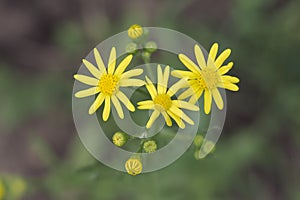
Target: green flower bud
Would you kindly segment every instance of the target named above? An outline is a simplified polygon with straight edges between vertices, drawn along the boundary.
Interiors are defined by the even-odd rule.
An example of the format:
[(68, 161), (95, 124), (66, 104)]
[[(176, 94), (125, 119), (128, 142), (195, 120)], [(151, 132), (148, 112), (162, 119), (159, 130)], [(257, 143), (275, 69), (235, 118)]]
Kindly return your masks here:
[(146, 142), (144, 142), (143, 147), (144, 151), (147, 153), (151, 153), (156, 151), (157, 149), (157, 145), (155, 141), (154, 140), (150, 140)]
[(154, 41), (150, 41), (146, 43), (145, 46), (146, 51), (150, 52), (151, 53), (155, 52), (157, 49), (157, 45)]
[(194, 139), (194, 145), (198, 147), (200, 147), (202, 145), (203, 141), (203, 136), (201, 135), (196, 135)]
[(151, 53), (146, 51), (143, 51), (142, 55), (142, 59), (143, 59), (145, 63), (149, 63), (151, 59)]
[(126, 52), (130, 54), (136, 53), (138, 49), (138, 47), (136, 43), (130, 42), (132, 43), (128, 43), (126, 47)]
[(127, 141), (127, 137), (124, 133), (120, 132), (116, 132), (113, 136), (112, 138), (113, 144), (114, 144), (119, 147), (123, 146)]
[(200, 150), (196, 150), (194, 153), (194, 157), (196, 160), (200, 160), (202, 157), (201, 158), (201, 154)]
[(215, 150), (215, 143), (211, 141), (204, 141), (203, 151), (207, 153), (213, 153)]

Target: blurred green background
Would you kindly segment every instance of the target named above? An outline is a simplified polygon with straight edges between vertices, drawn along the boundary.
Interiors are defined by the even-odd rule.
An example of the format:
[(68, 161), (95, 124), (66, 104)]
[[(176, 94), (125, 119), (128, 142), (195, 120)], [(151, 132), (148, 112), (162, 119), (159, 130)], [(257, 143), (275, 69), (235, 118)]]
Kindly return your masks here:
[[(150, 200), (154, 199), (173, 200), (191, 199), (216, 200), (227, 199), (300, 200), (300, 138), (299, 134), (300, 122), (300, 69), (299, 65), (300, 49), (300, 0), (255, 0), (173, 1), (169, 0), (157, 1), (127, 1), (41, 0), (23, 1), (1, 0), (0, 5), (0, 87), (1, 94), (0, 113), (0, 199), (57, 200), (63, 199), (114, 200)], [(177, 161), (168, 167), (156, 172), (133, 177), (109, 168), (95, 161), (84, 148), (77, 135), (72, 119), (71, 100), (73, 81), (72, 75), (77, 71), (82, 59), (100, 42), (112, 35), (125, 30), (131, 25), (136, 23), (145, 26), (159, 26), (173, 29), (189, 35), (208, 49), (213, 42), (219, 42), (222, 49), (229, 47), (233, 50), (230, 59), (236, 63), (231, 73), (241, 78), (240, 89), (238, 93), (227, 92), (228, 110), (224, 129), (214, 154), (203, 160), (198, 161), (193, 158), (193, 150), (189, 150)]]

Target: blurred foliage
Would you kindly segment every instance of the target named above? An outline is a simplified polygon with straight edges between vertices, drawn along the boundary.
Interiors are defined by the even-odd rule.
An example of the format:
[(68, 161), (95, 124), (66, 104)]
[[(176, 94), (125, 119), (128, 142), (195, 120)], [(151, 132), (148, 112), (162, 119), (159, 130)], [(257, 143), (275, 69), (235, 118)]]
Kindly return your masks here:
[[(296, 0), (272, 0), (193, 1), (100, 1), (36, 1), (29, 5), (20, 2), (4, 0), (0, 2), (1, 19), (0, 47), (1, 51), (0, 66), (0, 89), (1, 93), (0, 116), (0, 174), (5, 174), (5, 178), (0, 177), (5, 189), (10, 187), (12, 180), (25, 180), (27, 193), (23, 195), (23, 188), (19, 196), (8, 198), (39, 199), (91, 199), (124, 199), (136, 200), (161, 199), (165, 200), (200, 199), (266, 199), (300, 200), (300, 181), (299, 168), (300, 138), (299, 134), (300, 114), (300, 85), (298, 61), (300, 53), (300, 2)], [(180, 159), (170, 166), (159, 171), (134, 177), (111, 169), (95, 161), (79, 141), (72, 120), (71, 108), (72, 74), (76, 72), (83, 57), (99, 42), (111, 35), (127, 29), (130, 25), (136, 23), (145, 26), (160, 26), (177, 30), (191, 36), (207, 49), (217, 40), (223, 49), (228, 47), (234, 50), (230, 58), (235, 62), (233, 73), (242, 80), (239, 93), (227, 93), (228, 111), (224, 129), (214, 154), (203, 160), (194, 160), (192, 147)], [(170, 63), (175, 62), (171, 60), (161, 57), (163, 61)], [(6, 194), (13, 194), (8, 189)]]

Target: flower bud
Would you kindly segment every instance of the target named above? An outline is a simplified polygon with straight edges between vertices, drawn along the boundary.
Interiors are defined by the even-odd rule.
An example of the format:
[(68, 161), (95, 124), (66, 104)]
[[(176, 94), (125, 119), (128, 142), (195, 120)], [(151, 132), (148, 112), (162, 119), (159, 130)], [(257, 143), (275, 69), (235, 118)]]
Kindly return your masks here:
[(194, 145), (198, 147), (200, 147), (202, 145), (203, 141), (203, 136), (201, 135), (196, 135), (194, 139)]
[(136, 43), (131, 42), (127, 44), (126, 48), (126, 52), (130, 54), (136, 53), (138, 49), (138, 47)]
[(145, 63), (149, 63), (151, 59), (151, 53), (147, 52), (148, 51), (143, 51), (142, 55), (142, 59), (143, 59)]
[(133, 176), (140, 174), (142, 171), (142, 164), (139, 158), (131, 158), (127, 160), (125, 164), (125, 168), (128, 174), (129, 174)]
[(211, 141), (205, 141), (203, 145), (205, 145), (203, 147), (203, 151), (206, 153), (213, 153), (215, 150), (215, 143), (214, 143)]
[(119, 147), (123, 146), (127, 141), (127, 137), (124, 133), (120, 132), (116, 132), (113, 136), (112, 138), (113, 144), (114, 144)]
[(200, 150), (196, 150), (194, 153), (194, 158), (197, 160), (199, 160), (203, 158), (201, 154), (201, 151)]
[(157, 49), (157, 45), (154, 41), (150, 41), (146, 43), (145, 46), (146, 51), (150, 52), (151, 53), (155, 52)]
[(144, 32), (143, 28), (139, 25), (137, 24), (135, 24), (131, 26), (128, 30), (128, 36), (132, 39), (136, 39), (142, 36)]
[(143, 147), (144, 151), (147, 153), (152, 153), (156, 151), (157, 149), (157, 145), (155, 141), (153, 140), (148, 141), (144, 142)]

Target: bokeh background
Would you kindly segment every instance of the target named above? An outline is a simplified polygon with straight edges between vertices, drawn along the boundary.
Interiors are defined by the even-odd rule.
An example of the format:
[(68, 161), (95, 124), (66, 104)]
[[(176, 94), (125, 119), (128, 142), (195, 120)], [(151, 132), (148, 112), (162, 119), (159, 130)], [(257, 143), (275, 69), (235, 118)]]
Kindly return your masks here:
[[(300, 199), (300, 133), (300, 68), (299, 64), (300, 48), (300, 0), (252, 0), (176, 1), (166, 0), (132, 1), (36, 0), (29, 1), (1, 0), (0, 5), (0, 157), (0, 199), (11, 200), (15, 199), (46, 200), (72, 199), (105, 200), (150, 200), (154, 199), (171, 200), (194, 199), (215, 200), (233, 199), (296, 200)], [(108, 37), (125, 30), (131, 25), (136, 23), (145, 26), (159, 26), (174, 29), (189, 35), (200, 43), (207, 49), (216, 41), (220, 43), (221, 49), (232, 48), (231, 60), (235, 61), (235, 66), (231, 73), (241, 78), (240, 89), (238, 93), (227, 92), (228, 110), (224, 129), (214, 154), (203, 160), (195, 160), (191, 149), (172, 165), (159, 171), (134, 177), (111, 169), (94, 160), (80, 142), (73, 123), (71, 107), (71, 100), (73, 81), (72, 75), (77, 72), (82, 60), (93, 47)]]

